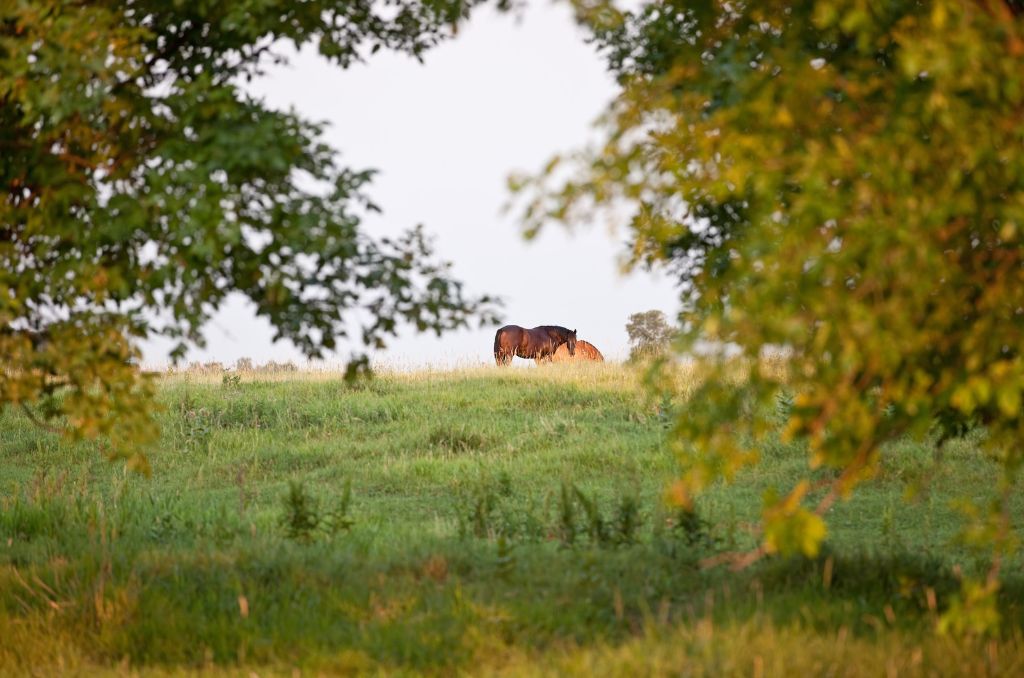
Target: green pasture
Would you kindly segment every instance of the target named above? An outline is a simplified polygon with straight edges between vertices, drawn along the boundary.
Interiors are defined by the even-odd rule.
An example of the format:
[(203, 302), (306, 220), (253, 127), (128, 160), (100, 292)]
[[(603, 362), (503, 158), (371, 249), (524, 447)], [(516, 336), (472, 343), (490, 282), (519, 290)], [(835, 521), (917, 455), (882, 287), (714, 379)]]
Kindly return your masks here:
[[(701, 497), (695, 516), (665, 505), (665, 495), (677, 469), (664, 441), (674, 411), (685, 414), (686, 399), (648, 398), (631, 368), (608, 364), (502, 370), (489, 368), (386, 374), (350, 386), (334, 373), (211, 375), (184, 374), (160, 378), (162, 439), (147, 454), (153, 473), (147, 478), (103, 457), (100, 442), (73, 443), (34, 427), (17, 409), (0, 410), (0, 674), (169, 674), (205, 671), (244, 675), (367, 673), (509, 675), (1014, 675), (1024, 671), (1021, 560), (1007, 561), (1000, 596), (1001, 636), (967, 637), (939, 634), (935, 623), (959, 589), (959, 577), (984, 571), (987, 561), (955, 540), (962, 521), (953, 500), (967, 496), (984, 503), (994, 494), (997, 469), (978, 449), (982, 430), (946, 445), (937, 466), (932, 441), (901, 440), (886, 450), (878, 477), (829, 511), (827, 549), (816, 561), (768, 559), (742, 571), (700, 565), (717, 554), (751, 547), (762, 494), (770, 488), (785, 489), (806, 470), (807, 458), (799, 444), (764, 443), (760, 465)], [(928, 488), (912, 502), (904, 501), (908, 481)], [(692, 377), (682, 370), (675, 386), (684, 395)], [(1019, 524), (1024, 506), (1016, 501), (1012, 521)]]

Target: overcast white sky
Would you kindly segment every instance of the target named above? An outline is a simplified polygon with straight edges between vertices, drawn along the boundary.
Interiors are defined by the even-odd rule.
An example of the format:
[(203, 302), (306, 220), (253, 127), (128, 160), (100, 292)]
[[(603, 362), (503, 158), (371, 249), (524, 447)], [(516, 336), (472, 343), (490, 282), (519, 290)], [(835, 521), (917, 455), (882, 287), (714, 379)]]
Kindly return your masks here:
[[(578, 336), (597, 345), (607, 357), (622, 358), (629, 352), (624, 326), (630, 313), (657, 308), (672, 316), (678, 308), (678, 295), (669, 279), (639, 272), (623, 277), (617, 261), (625, 235), (600, 222), (571, 234), (556, 225), (531, 242), (523, 241), (514, 214), (501, 214), (509, 199), (505, 180), (514, 171), (537, 172), (552, 155), (580, 147), (595, 135), (592, 124), (615, 94), (615, 84), (562, 3), (533, 2), (520, 19), (485, 8), (460, 27), (458, 37), (428, 52), (423, 64), (405, 56), (380, 52), (367, 63), (342, 70), (325, 62), (312, 52), (300, 54), (251, 85), (251, 90), (277, 108), (293, 107), (308, 119), (328, 122), (327, 141), (341, 152), (344, 163), (355, 168), (376, 168), (379, 172), (368, 192), (384, 212), (363, 222), (369, 234), (394, 233), (420, 223), (435, 237), (436, 248), (471, 294), (490, 293), (505, 298), (504, 321), (525, 326), (556, 324), (578, 329)], [(218, 360), (228, 365), (244, 355), (257, 361), (303, 359), (290, 343), (271, 343), (272, 329), (240, 298), (231, 298), (205, 330), (208, 347), (190, 352), (188, 360)], [(373, 357), (375, 362), (397, 366), (442, 365), (493, 362), (491, 351), (495, 327), (435, 337), (408, 332)], [(167, 344), (152, 341), (144, 346), (145, 361), (152, 365), (167, 363)], [(343, 360), (353, 347), (341, 347), (336, 360)]]

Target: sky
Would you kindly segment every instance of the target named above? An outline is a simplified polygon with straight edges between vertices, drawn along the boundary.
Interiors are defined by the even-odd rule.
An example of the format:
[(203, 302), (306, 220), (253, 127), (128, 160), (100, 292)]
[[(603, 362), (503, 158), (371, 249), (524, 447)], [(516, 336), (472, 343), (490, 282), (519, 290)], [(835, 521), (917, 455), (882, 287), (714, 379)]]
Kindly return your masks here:
[[(623, 275), (619, 262), (626, 234), (609, 223), (594, 223), (571, 232), (555, 224), (527, 243), (514, 213), (503, 209), (511, 199), (506, 180), (514, 172), (536, 173), (556, 154), (572, 151), (599, 137), (593, 125), (617, 91), (596, 50), (587, 44), (564, 3), (534, 2), (519, 16), (501, 14), (486, 6), (459, 27), (458, 36), (426, 53), (423, 64), (408, 56), (382, 52), (344, 71), (309, 51), (290, 53), (289, 65), (274, 67), (248, 88), (274, 108), (293, 108), (307, 119), (327, 122), (325, 140), (340, 152), (343, 163), (356, 169), (375, 168), (378, 172), (367, 192), (383, 212), (370, 216), (362, 223), (368, 235), (392, 235), (421, 223), (433, 237), (437, 255), (453, 263), (452, 273), (470, 295), (491, 294), (504, 298), (503, 321), (527, 327), (551, 323), (574, 329), (613, 360), (628, 356), (627, 317), (632, 313), (658, 308), (671, 317), (678, 310), (678, 294), (670, 278), (643, 272)], [(228, 366), (244, 355), (262, 364), (268, 360), (306, 362), (290, 342), (272, 342), (273, 330), (241, 296), (230, 297), (204, 331), (207, 348), (191, 350), (186, 360), (219, 361)], [(473, 328), (438, 337), (405, 331), (384, 350), (370, 353), (374, 363), (398, 368), (493, 363), (492, 348), (495, 327)], [(143, 346), (145, 364), (166, 365), (169, 343), (154, 339)], [(358, 344), (344, 344), (326, 362), (341, 363)]]

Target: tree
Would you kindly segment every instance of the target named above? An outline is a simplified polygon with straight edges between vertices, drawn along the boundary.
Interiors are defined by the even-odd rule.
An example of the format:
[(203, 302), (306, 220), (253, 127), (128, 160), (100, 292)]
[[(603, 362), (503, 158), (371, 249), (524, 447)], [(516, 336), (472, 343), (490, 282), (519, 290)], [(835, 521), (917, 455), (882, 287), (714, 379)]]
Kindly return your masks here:
[[(824, 511), (876, 471), (882, 444), (898, 436), (938, 432), (940, 441), (974, 422), (986, 426), (986, 447), (1006, 472), (995, 501), (967, 531), (996, 548), (984, 598), (991, 603), (1001, 556), (1014, 544), (1005, 504), (1021, 462), (1024, 319), (1024, 154), (1020, 154), (1024, 108), (1024, 3), (1013, 0), (898, 0), (881, 4), (850, 0), (646, 3), (634, 12), (619, 12), (607, 2), (580, 0), (575, 6), (623, 88), (608, 113), (604, 146), (573, 156), (575, 174), (557, 169), (519, 186), (527, 193), (526, 227), (532, 233), (548, 220), (577, 221), (596, 206), (633, 207), (630, 225), (632, 264), (671, 266), (685, 286), (684, 347), (702, 341), (735, 346), (750, 368), (742, 388), (721, 377), (729, 361), (722, 355), (704, 357), (709, 376), (675, 426), (674, 445), (686, 469), (676, 494), (684, 503), (712, 481), (758, 462), (758, 442), (771, 428), (755, 403), (769, 403), (782, 388), (795, 393), (783, 436), (807, 441), (809, 466), (836, 469), (829, 481), (804, 481), (765, 504), (762, 547), (749, 558), (776, 551), (815, 554), (825, 534)], [(761, 369), (760, 357), (774, 347), (784, 367), (779, 371)]]
[(664, 313), (658, 310), (650, 310), (645, 312), (635, 313), (630, 316), (626, 325), (626, 329), (631, 346), (630, 359), (634, 360), (646, 356), (654, 356), (664, 354), (669, 348), (673, 333), (672, 328), (668, 325)]
[(355, 340), (379, 348), (403, 321), (422, 331), (443, 331), (465, 325), (469, 319), (494, 320), (491, 299), (466, 297), (419, 227), (397, 238), (372, 239), (360, 229), (361, 216), (376, 208), (363, 191), (373, 173), (339, 166), (337, 154), (320, 140), (322, 126), (271, 108), (243, 92), (241, 82), (259, 75), (281, 41), (316, 45), (320, 53), (343, 68), (384, 47), (417, 56), (452, 33), (477, 0), (314, 1), (297, 3), (276, 0), (173, 3), (156, 0), (80, 2), (45, 0), (5, 4), (0, 13), (0, 344), (0, 405), (17, 404), (36, 420), (78, 436), (106, 435), (115, 447), (126, 448), (152, 434), (150, 387), (136, 368), (138, 339), (157, 334), (178, 340), (173, 356), (180, 359), (190, 344), (202, 344), (201, 328), (229, 292), (242, 292), (276, 328), (275, 339), (289, 338), (310, 358), (336, 347), (354, 308), (363, 309), (365, 321)]

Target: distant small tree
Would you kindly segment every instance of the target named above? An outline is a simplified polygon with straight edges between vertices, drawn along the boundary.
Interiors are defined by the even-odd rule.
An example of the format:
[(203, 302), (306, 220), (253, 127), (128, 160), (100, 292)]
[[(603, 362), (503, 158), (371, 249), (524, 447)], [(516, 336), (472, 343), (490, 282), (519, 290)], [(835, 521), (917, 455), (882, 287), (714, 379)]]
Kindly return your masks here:
[(646, 356), (659, 355), (668, 350), (673, 334), (673, 330), (667, 321), (664, 313), (658, 310), (651, 310), (630, 315), (626, 328), (631, 346), (630, 359), (635, 360)]

